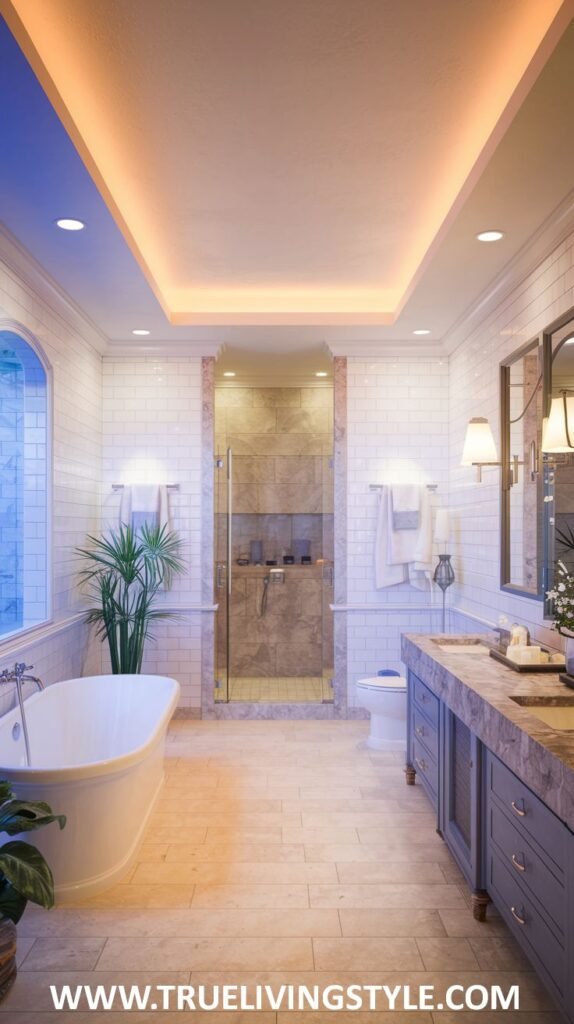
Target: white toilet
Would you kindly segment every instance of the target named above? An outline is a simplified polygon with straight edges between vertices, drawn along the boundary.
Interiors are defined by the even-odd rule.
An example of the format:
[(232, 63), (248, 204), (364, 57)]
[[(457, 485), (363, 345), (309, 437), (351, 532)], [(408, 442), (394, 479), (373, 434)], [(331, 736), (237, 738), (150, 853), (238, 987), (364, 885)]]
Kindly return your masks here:
[(370, 732), (367, 741), (367, 747), (381, 751), (397, 751), (406, 750), (406, 720), (407, 698), (406, 679), (398, 675), (389, 675), (361, 679), (356, 682), (356, 697), (359, 704), (370, 712)]

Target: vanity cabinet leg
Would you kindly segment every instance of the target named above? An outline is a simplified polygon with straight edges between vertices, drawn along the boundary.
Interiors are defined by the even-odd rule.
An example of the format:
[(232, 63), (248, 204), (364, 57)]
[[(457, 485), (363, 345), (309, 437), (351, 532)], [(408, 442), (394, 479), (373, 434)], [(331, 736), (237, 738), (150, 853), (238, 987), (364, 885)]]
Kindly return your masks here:
[(405, 774), (406, 784), (410, 786), (415, 785), (416, 770), (411, 764), (407, 764), (405, 770)]
[(487, 908), (490, 902), (490, 898), (485, 890), (474, 890), (471, 895), (471, 901), (473, 918), (477, 921), (482, 922), (486, 921), (486, 914)]

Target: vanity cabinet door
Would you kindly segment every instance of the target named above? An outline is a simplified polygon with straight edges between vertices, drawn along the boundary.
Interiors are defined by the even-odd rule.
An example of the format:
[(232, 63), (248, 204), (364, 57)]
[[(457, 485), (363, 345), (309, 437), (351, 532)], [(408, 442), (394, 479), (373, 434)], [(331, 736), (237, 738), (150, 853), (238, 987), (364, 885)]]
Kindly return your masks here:
[(481, 744), (467, 726), (443, 704), (443, 735), (441, 775), (440, 824), (443, 836), (473, 891), (481, 890), (483, 883), (483, 867), (480, 804), (481, 800), (482, 752)]

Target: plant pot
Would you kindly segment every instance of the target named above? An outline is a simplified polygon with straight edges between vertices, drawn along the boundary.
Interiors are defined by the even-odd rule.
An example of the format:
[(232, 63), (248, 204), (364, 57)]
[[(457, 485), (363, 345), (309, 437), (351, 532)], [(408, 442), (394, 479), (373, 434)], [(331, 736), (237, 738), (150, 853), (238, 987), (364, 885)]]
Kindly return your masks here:
[(566, 671), (569, 676), (574, 676), (574, 636), (565, 635), (565, 653)]
[(10, 919), (0, 915), (0, 1003), (7, 994), (15, 981), (17, 972), (16, 961), (16, 952), (17, 934), (16, 927)]

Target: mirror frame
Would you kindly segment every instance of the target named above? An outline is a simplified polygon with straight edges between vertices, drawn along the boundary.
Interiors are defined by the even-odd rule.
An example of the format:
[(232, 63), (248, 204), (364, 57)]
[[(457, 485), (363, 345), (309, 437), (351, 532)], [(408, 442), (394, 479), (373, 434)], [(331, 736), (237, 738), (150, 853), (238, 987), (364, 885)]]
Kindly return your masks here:
[[(547, 346), (545, 342), (545, 332), (532, 338), (500, 363), (500, 445), (501, 457), (500, 480), (500, 590), (540, 602), (544, 601), (547, 588), (545, 579), (546, 573), (547, 507), (544, 503), (543, 538), (540, 563), (537, 567), (537, 588), (536, 593), (510, 581), (510, 499), (511, 487), (509, 482), (511, 470), (512, 453), (510, 449), (510, 368), (525, 355), (532, 351), (541, 351), (541, 367), (543, 394), (543, 416), (547, 408), (546, 382), (547, 376)], [(538, 455), (540, 471), (542, 468), (542, 457), (540, 451)], [(522, 466), (521, 471), (527, 471), (527, 466)]]
[[(546, 596), (547, 592), (552, 589), (554, 577), (555, 541), (554, 524), (551, 520), (555, 511), (553, 504), (545, 500), (543, 514), (543, 584), (544, 620), (554, 619), (553, 601)], [(549, 414), (552, 395), (552, 380), (553, 358), (552, 338), (554, 334), (572, 322), (574, 330), (574, 305), (544, 329), (542, 333), (543, 355), (543, 413), (545, 417)], [(555, 468), (550, 460), (541, 453), (541, 466), (544, 476), (543, 492), (545, 498), (549, 497), (553, 481), (549, 478)]]

